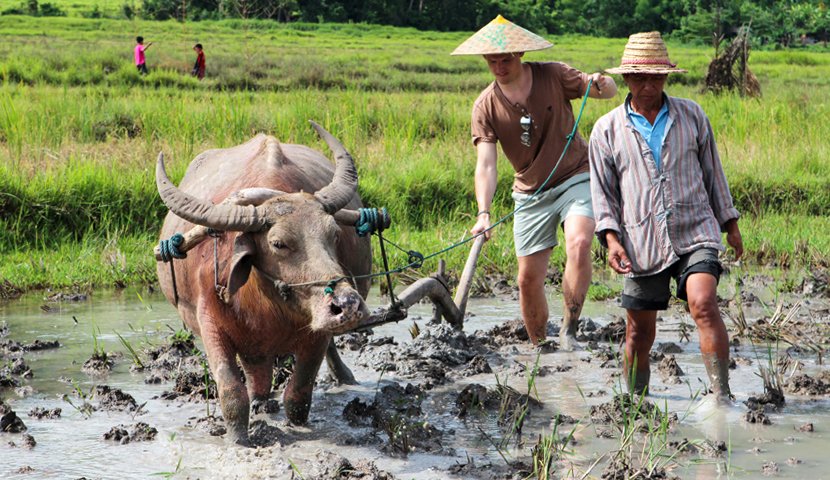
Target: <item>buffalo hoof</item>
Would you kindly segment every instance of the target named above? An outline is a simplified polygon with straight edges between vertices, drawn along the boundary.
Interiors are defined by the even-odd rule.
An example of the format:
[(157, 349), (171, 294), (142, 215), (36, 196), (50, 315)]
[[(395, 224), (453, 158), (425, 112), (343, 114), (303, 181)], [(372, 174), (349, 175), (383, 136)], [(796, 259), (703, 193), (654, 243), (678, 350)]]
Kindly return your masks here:
[(284, 401), (284, 406), (287, 418), (290, 423), (297, 426), (306, 424), (307, 422), (310, 410), (310, 402), (299, 402), (286, 398)]

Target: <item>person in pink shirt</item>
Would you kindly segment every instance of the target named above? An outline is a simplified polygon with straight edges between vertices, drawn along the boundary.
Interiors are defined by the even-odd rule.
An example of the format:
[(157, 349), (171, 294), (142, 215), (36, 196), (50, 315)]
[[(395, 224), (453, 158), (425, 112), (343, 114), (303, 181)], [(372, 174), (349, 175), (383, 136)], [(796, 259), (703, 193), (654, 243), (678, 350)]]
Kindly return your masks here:
[(144, 40), (142, 36), (136, 37), (137, 44), (135, 47), (135, 58), (136, 64), (139, 74), (147, 74), (148, 72), (145, 61), (144, 51), (152, 45), (152, 41), (146, 45), (144, 45)]

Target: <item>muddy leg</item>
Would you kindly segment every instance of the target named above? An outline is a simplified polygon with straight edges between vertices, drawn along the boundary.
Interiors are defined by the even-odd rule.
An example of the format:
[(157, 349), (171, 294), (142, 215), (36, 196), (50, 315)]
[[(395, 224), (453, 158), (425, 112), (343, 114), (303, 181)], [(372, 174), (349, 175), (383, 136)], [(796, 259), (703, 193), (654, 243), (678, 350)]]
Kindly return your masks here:
[(326, 353), (326, 358), (328, 370), (330, 374), (338, 383), (346, 385), (357, 385), (358, 383), (355, 379), (351, 371), (341, 358), (335, 344), (333, 338), (329, 343)]
[(273, 381), (274, 359), (276, 357), (270, 356), (262, 360), (252, 362), (246, 359), (241, 359), (242, 366), (245, 374), (248, 395), (251, 403), (250, 407), (252, 415), (256, 413), (269, 398)]
[(654, 342), (656, 331), (656, 321), (657, 311), (647, 310), (635, 310), (627, 309), (626, 336), (624, 362), (624, 372), (626, 383), (630, 393), (642, 394), (647, 393), (650, 377), (649, 352)]
[(311, 406), (313, 387), (320, 366), (331, 338), (330, 335), (316, 338), (309, 338), (308, 343), (304, 343), (309, 348), (295, 352), (295, 366), (291, 379), (285, 389), (283, 399), (287, 418), (293, 425), (301, 425), (307, 422)]
[(687, 278), (686, 289), (691, 314), (698, 327), (701, 352), (704, 360), (704, 364), (715, 396), (720, 404), (729, 403), (731, 394), (728, 381), (729, 345), (728, 334), (717, 305), (717, 278), (707, 273), (693, 273)]
[(542, 340), (546, 340), (546, 328), (549, 312), (544, 286), (549, 259), (552, 249), (546, 249), (524, 257), (518, 257), (518, 276), (517, 281), (519, 288), (519, 299), (522, 316), (530, 341), (536, 345)]
[(563, 350), (582, 350), (576, 339), (576, 335), (580, 316), (592, 275), (591, 248), (595, 223), (592, 218), (579, 215), (574, 215), (565, 220), (564, 225), (567, 260), (562, 284), (564, 308), (563, 321), (559, 335), (560, 345)]
[(203, 341), (209, 361), (210, 367), (216, 381), (221, 409), (228, 428), (228, 439), (232, 442), (248, 446), (249, 398), (244, 384), (241, 379), (241, 373), (237, 367), (236, 353), (221, 331), (217, 329), (210, 318), (205, 318), (205, 314), (200, 311), (200, 322)]

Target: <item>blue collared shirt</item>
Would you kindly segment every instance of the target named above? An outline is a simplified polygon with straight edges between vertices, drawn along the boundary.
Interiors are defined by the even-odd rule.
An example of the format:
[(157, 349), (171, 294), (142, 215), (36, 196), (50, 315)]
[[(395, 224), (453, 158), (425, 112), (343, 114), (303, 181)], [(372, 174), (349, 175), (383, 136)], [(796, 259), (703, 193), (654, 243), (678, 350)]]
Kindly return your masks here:
[(630, 106), (630, 102), (626, 102), (626, 108), (629, 116), (636, 129), (642, 134), (652, 152), (658, 171), (660, 170), (660, 157), (662, 145), (665, 138), (665, 129), (668, 117), (668, 105), (664, 98), (663, 105), (657, 116), (653, 125), (643, 116), (635, 112)]

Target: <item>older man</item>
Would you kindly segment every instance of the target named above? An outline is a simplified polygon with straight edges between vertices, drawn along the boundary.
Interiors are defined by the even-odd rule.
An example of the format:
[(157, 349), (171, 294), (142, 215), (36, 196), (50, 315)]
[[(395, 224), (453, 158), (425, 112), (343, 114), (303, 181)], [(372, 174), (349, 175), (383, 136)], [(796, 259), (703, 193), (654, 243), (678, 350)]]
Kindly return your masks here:
[(737, 221), (740, 215), (734, 207), (708, 118), (699, 105), (690, 100), (667, 96), (663, 91), (668, 73), (685, 72), (670, 61), (659, 32), (632, 34), (625, 49), (621, 66), (605, 72), (622, 75), (630, 90), (623, 104), (603, 117), (595, 124), (590, 140), (590, 172), (597, 238), (608, 248), (608, 261), (612, 269), (625, 275), (621, 306), (627, 311), (625, 355), (626, 379), (632, 392), (641, 393), (647, 390), (650, 376), (649, 353), (654, 340), (657, 311), (668, 309), (670, 297), (670, 279), (675, 278), (678, 298), (687, 300), (692, 317), (698, 327), (701, 352), (714, 394), (721, 404), (729, 399), (728, 371), (729, 349), (727, 331), (718, 309), (716, 291), (722, 268), (717, 255), (722, 250), (721, 231), (727, 232), (727, 243), (734, 248), (736, 260), (743, 253), (742, 240)]
[[(452, 55), (482, 55), (496, 80), (476, 99), (472, 114), (472, 138), (477, 150), (475, 181), (478, 208), (477, 221), (470, 233), (477, 234), (491, 228), (490, 208), (497, 184), (497, 143), (501, 144), (502, 150), (516, 171), (512, 196), (518, 209), (514, 218), (514, 237), (518, 263), (518, 281), (521, 313), (530, 339), (534, 344), (546, 339), (546, 328), (549, 312), (544, 286), (552, 248), (557, 245), (557, 228), (561, 224), (564, 231), (567, 258), (562, 287), (564, 302), (563, 321), (559, 338), (563, 349), (578, 349), (575, 336), (581, 311), (592, 274), (590, 249), (594, 225), (589, 186), (587, 143), (577, 133), (567, 151), (568, 136), (575, 126), (570, 101), (587, 94), (593, 98), (612, 98), (617, 90), (613, 79), (596, 73), (590, 76), (559, 62), (522, 62), (523, 52), (544, 49), (554, 46), (542, 38), (499, 16), (456, 49)], [(595, 86), (587, 93), (590, 78)]]

